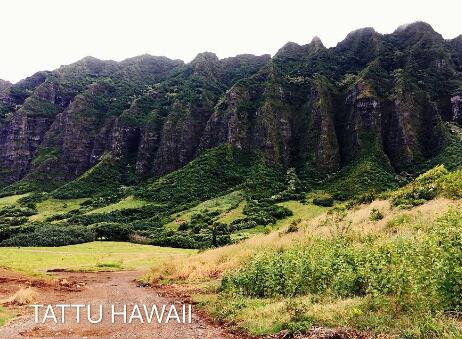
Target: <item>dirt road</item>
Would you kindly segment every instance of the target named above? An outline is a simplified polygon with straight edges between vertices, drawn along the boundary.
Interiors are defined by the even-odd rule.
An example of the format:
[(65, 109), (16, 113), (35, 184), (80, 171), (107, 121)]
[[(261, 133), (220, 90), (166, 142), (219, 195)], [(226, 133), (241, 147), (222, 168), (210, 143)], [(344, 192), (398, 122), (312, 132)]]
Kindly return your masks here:
[[(132, 272), (67, 273), (63, 272), (56, 274), (61, 279), (61, 283), (44, 282), (39, 280), (32, 280), (6, 270), (0, 270), (0, 299), (10, 295), (21, 287), (32, 286), (38, 293), (37, 304), (51, 305), (64, 304), (78, 304), (105, 305), (103, 312), (103, 322), (94, 324), (82, 320), (79, 325), (71, 315), (63, 324), (56, 324), (48, 318), (45, 323), (36, 323), (33, 309), (29, 307), (15, 308), (21, 315), (0, 329), (0, 338), (125, 338), (160, 338), (164, 339), (175, 338), (241, 338), (241, 335), (232, 334), (207, 319), (196, 307), (192, 306), (192, 323), (179, 323), (175, 321), (160, 324), (155, 321), (150, 324), (135, 320), (132, 324), (123, 323), (122, 317), (112, 325), (111, 320), (111, 305), (116, 305), (117, 310), (122, 310), (123, 304), (127, 305), (129, 317), (134, 305), (170, 305), (175, 304), (177, 310), (181, 310), (181, 304), (187, 303), (187, 298), (180, 295), (173, 295), (161, 289), (156, 289), (138, 286), (134, 279), (141, 273)], [(40, 311), (39, 321), (43, 320), (45, 311)], [(94, 320), (100, 311), (95, 305)]]

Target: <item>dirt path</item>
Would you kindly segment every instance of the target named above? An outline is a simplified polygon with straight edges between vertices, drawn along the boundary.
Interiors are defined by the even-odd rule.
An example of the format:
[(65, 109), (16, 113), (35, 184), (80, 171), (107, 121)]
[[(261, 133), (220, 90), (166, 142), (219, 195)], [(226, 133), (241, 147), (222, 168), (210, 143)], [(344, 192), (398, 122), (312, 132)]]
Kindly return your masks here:
[[(161, 290), (138, 286), (134, 280), (141, 273), (132, 272), (66, 273), (58, 273), (61, 283), (27, 279), (15, 273), (0, 269), (0, 299), (10, 295), (20, 288), (32, 285), (39, 292), (37, 304), (89, 304), (94, 305), (94, 318), (97, 318), (99, 304), (104, 304), (103, 321), (97, 324), (92, 324), (87, 321), (82, 321), (78, 325), (75, 320), (75, 312), (71, 309), (64, 324), (56, 324), (51, 320), (47, 320), (44, 324), (35, 322), (33, 309), (29, 307), (15, 308), (21, 315), (0, 329), (0, 338), (151, 338), (239, 338), (243, 336), (230, 334), (224, 329), (209, 321), (193, 305), (192, 310), (192, 322), (186, 324), (175, 321), (146, 324), (136, 320), (131, 324), (123, 324), (123, 317), (119, 317), (115, 324), (111, 323), (111, 304), (116, 305), (117, 310), (121, 310), (126, 303), (129, 317), (135, 304), (156, 305), (160, 307), (164, 304), (169, 305), (174, 304), (179, 312), (182, 308), (181, 303), (187, 302), (187, 298), (180, 295), (172, 295)], [(43, 320), (45, 309), (40, 314), (39, 320)], [(56, 315), (60, 321), (60, 314), (55, 307)], [(86, 312), (82, 312), (82, 319), (86, 316)]]

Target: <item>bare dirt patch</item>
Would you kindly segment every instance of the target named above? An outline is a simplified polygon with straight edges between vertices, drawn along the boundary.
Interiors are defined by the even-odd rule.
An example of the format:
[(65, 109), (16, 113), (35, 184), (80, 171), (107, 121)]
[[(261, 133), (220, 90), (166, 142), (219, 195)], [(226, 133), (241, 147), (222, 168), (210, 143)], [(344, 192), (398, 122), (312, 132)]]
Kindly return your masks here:
[[(56, 272), (56, 279), (48, 281), (24, 277), (17, 273), (0, 269), (0, 300), (9, 297), (21, 288), (33, 286), (37, 293), (37, 304), (101, 304), (114, 305), (154, 304), (158, 305), (167, 304), (177, 304), (179, 310), (180, 304), (191, 302), (188, 296), (167, 288), (153, 288), (140, 286), (135, 280), (141, 273), (132, 271), (83, 273), (61, 272)], [(92, 324), (85, 322), (78, 324), (73, 321), (66, 322), (62, 324), (49, 321), (37, 324), (34, 320), (33, 308), (24, 306), (6, 306), (17, 313), (18, 317), (0, 329), (0, 338), (147, 338), (244, 338), (243, 334), (232, 333), (226, 329), (215, 323), (193, 305), (192, 323), (188, 324), (179, 324), (175, 321), (161, 324), (155, 323), (150, 324), (137, 322), (131, 324), (103, 322), (99, 324)], [(104, 310), (104, 318), (109, 317), (110, 310), (107, 306)]]

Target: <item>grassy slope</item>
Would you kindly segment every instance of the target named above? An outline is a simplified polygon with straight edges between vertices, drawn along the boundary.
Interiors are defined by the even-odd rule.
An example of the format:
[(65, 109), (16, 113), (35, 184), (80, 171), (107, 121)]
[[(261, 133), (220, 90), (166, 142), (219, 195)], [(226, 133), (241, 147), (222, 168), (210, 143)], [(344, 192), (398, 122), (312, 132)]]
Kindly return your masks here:
[(75, 199), (68, 199), (64, 200), (51, 198), (46, 200), (45, 200), (36, 204), (37, 214), (33, 215), (28, 219), (31, 221), (42, 221), (47, 218), (56, 215), (63, 214), (76, 209), (81, 208), (81, 203), (88, 199), (85, 198)]
[[(223, 219), (227, 215), (228, 211), (237, 217), (239, 213), (234, 211), (239, 208), (239, 204), (241, 203), (244, 198), (242, 191), (235, 191), (228, 194), (213, 199), (207, 200), (191, 208), (176, 214), (172, 216), (174, 220), (166, 225), (173, 229), (177, 229), (180, 222), (185, 222), (190, 221), (193, 214), (201, 212), (205, 210), (212, 211), (220, 211), (223, 215)], [(230, 217), (225, 218), (229, 222), (235, 220)]]
[[(235, 271), (260, 252), (271, 250), (280, 251), (304, 244), (309, 239), (324, 239), (332, 237), (339, 232), (339, 228), (333, 224), (325, 225), (326, 216), (296, 203), (287, 201), (294, 211), (294, 217), (284, 220), (280, 230), (265, 235), (261, 234), (240, 243), (199, 253), (185, 260), (170, 262), (163, 266), (154, 266), (151, 273), (153, 281), (157, 281), (157, 277), (161, 276), (168, 281), (177, 283), (200, 290), (193, 298), (217, 318), (230, 322), (255, 334), (274, 333), (294, 324), (300, 325), (299, 321), (294, 321), (294, 313), (303, 319), (308, 319), (305, 326), (310, 327), (312, 323), (330, 327), (340, 326), (358, 327), (379, 334), (388, 333), (399, 334), (403, 329), (421, 331), (412, 326), (425, 326), (426, 319), (415, 319), (399, 312), (395, 313), (363, 313), (362, 309), (367, 301), (367, 297), (331, 298), (317, 299), (312, 295), (294, 297), (254, 298), (250, 297), (226, 296), (219, 293), (220, 278), (224, 272)], [(460, 208), (460, 203), (440, 198), (409, 210), (393, 209), (388, 201), (376, 201), (368, 205), (363, 205), (348, 212), (347, 219), (352, 222), (351, 235), (358, 243), (366, 239), (376, 239), (380, 242), (385, 241), (392, 236), (414, 237), (422, 232), (425, 227), (430, 227), (432, 221), (453, 207)], [(458, 331), (462, 330), (462, 323), (455, 319), (442, 316), (435, 320), (437, 326)], [(299, 232), (285, 233), (284, 230), (290, 220), (303, 219), (299, 224)], [(380, 210), (384, 215), (383, 219), (374, 222), (369, 219), (372, 209)]]
[[(216, 283), (216, 278), (220, 276), (224, 271), (234, 269), (239, 267), (241, 262), (245, 262), (251, 256), (266, 248), (283, 248), (292, 243), (293, 236), (280, 237), (279, 231), (265, 235), (260, 233), (244, 241), (239, 243), (205, 251), (191, 257), (186, 261), (182, 260), (154, 266), (153, 271), (153, 276), (155, 276), (160, 272), (169, 271), (166, 277), (170, 277), (174, 280), (178, 279), (185, 283), (188, 279), (194, 283), (197, 282)], [(280, 204), (293, 209), (294, 216), (278, 221), (276, 225), (280, 229), (286, 228), (293, 220), (302, 219), (306, 221), (313, 219), (327, 209), (309, 204), (305, 205), (294, 201), (289, 201)]]
[(28, 195), (29, 194), (19, 194), (21, 195), (16, 195), (8, 196), (0, 198), (0, 209), (4, 207), (16, 204), (19, 199)]
[(326, 211), (325, 207), (318, 206), (310, 204), (303, 204), (298, 201), (288, 201), (284, 202), (278, 203), (278, 205), (283, 206), (289, 209), (293, 212), (293, 216), (280, 220), (276, 222), (275, 228), (283, 227), (289, 225), (293, 221), (295, 221), (299, 219), (304, 220), (310, 220), (320, 214)]
[(118, 210), (120, 210), (132, 208), (137, 208), (145, 206), (147, 203), (146, 201), (138, 199), (133, 196), (129, 196), (116, 203), (110, 205), (95, 209), (89, 212), (88, 213), (88, 214), (97, 213), (106, 213)]
[[(274, 230), (286, 227), (293, 222), (297, 223), (301, 220), (309, 220), (324, 212), (327, 208), (318, 206), (311, 204), (303, 204), (298, 201), (287, 201), (276, 204), (285, 207), (289, 209), (293, 212), (292, 216), (277, 221), (274, 225), (266, 227), (264, 226), (258, 226), (254, 228), (250, 229), (241, 230), (236, 232), (232, 234), (233, 239), (239, 240), (254, 235), (265, 232), (270, 229)], [(234, 213), (234, 210), (230, 212)], [(235, 213), (239, 213), (239, 209), (238, 211)]]
[(222, 223), (229, 224), (233, 221), (237, 219), (245, 217), (244, 216), (243, 211), (246, 204), (245, 200), (241, 201), (237, 207), (226, 212), (221, 215), (220, 216), (217, 221)]
[(40, 247), (18, 248), (0, 248), (0, 266), (33, 275), (43, 275), (48, 269), (91, 270), (124, 269), (147, 269), (153, 262), (158, 263), (166, 259), (170, 259), (190, 254), (196, 252), (193, 250), (187, 250), (136, 244), (123, 242), (92, 242), (83, 244), (58, 247)]

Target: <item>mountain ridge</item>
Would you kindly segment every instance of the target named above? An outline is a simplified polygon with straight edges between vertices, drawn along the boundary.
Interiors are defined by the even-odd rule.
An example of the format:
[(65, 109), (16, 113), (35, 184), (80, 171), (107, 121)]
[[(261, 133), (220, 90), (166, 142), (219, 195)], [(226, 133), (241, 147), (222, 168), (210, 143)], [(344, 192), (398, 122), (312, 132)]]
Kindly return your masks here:
[(78, 177), (97, 164), (106, 153), (132, 167), (135, 175), (141, 179), (159, 177), (182, 167), (206, 150), (226, 143), (249, 152), (263, 152), (270, 163), (288, 168), (294, 166), (302, 177), (312, 177), (315, 172), (324, 175), (336, 172), (359, 161), (372, 149), (390, 164), (394, 172), (409, 171), (441, 152), (446, 143), (443, 122), (461, 123), (462, 53), (458, 38), (446, 40), (427, 23), (418, 22), (401, 26), (391, 34), (379, 34), (371, 27), (354, 30), (334, 47), (325, 48), (320, 39), (315, 37), (306, 46), (287, 42), (274, 56), (245, 54), (221, 59), (211, 52), (200, 53), (190, 63), (146, 54), (116, 62), (87, 57), (53, 71), (39, 72), (15, 84), (2, 82), (0, 90), (0, 181), (3, 187), (20, 182), (35, 183), (37, 189), (52, 190)]

